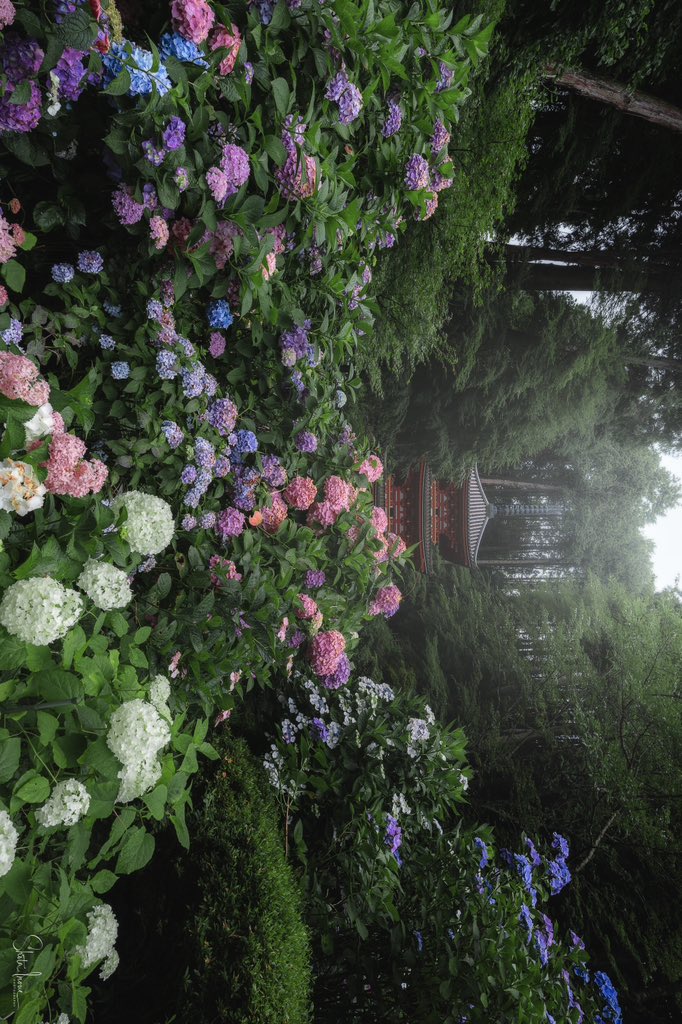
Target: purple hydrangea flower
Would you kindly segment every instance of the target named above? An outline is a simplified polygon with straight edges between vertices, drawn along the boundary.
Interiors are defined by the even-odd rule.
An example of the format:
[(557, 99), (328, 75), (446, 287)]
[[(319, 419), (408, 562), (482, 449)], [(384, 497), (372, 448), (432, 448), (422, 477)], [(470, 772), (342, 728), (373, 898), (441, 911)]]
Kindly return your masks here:
[(341, 70), (329, 83), (325, 95), (328, 99), (338, 103), (339, 109), (339, 122), (345, 125), (352, 123), (359, 115), (363, 105), (363, 99), (361, 91), (354, 84), (350, 82), (345, 71)]
[(174, 421), (164, 421), (162, 424), (162, 431), (169, 445), (173, 449), (175, 449), (183, 443), (184, 438), (184, 434), (180, 427)]
[(316, 589), (322, 587), (326, 581), (326, 575), (324, 571), (309, 570), (306, 574), (305, 581), (305, 586), (309, 589)]
[(249, 85), (253, 82), (254, 71), (253, 64), (250, 62), (245, 62), (244, 67), (244, 75), (246, 84)]
[(104, 267), (104, 262), (101, 254), (96, 251), (90, 251), (86, 250), (78, 253), (77, 264), (78, 270), (85, 273), (96, 274), (101, 273)]
[(183, 468), (180, 479), (183, 484), (188, 486), (192, 484), (196, 481), (198, 473), (196, 467), (190, 464)]
[(176, 116), (172, 116), (163, 134), (163, 140), (164, 144), (169, 151), (174, 151), (180, 148), (184, 145), (186, 129), (185, 121)]
[(326, 743), (329, 737), (329, 730), (328, 728), (322, 719), (316, 717), (311, 721), (317, 735), (316, 738)]
[(442, 121), (439, 119), (435, 122), (431, 145), (432, 153), (436, 154), (440, 153), (443, 148), (448, 145), (450, 138), (450, 133), (447, 129)]
[(87, 52), (66, 47), (53, 71), (59, 80), (59, 96), (67, 101), (76, 101), (80, 96), (87, 82), (86, 71), (83, 61), (88, 56)]
[(214, 529), (217, 521), (216, 513), (212, 512), (202, 514), (200, 521), (200, 526), (204, 529)]
[(287, 478), (286, 471), (277, 457), (272, 455), (265, 455), (262, 460), (263, 476), (266, 481), (271, 487), (280, 488), (286, 484)]
[(167, 154), (165, 148), (155, 146), (151, 140), (146, 140), (142, 142), (142, 150), (147, 161), (154, 167), (159, 167), (164, 161)]
[(321, 677), (323, 684), (327, 689), (336, 690), (347, 683), (351, 673), (351, 665), (347, 656), (344, 652), (340, 658), (337, 667), (334, 672), (326, 676)]
[(304, 430), (302, 431), (296, 436), (295, 441), (296, 448), (300, 451), (306, 453), (313, 453), (317, 451), (318, 443), (318, 439), (312, 432)]
[(454, 70), (449, 68), (442, 62), (440, 62), (439, 70), (440, 76), (436, 88), (436, 93), (439, 93), (448, 89), (452, 86), (454, 78)]
[(160, 301), (156, 299), (151, 299), (147, 301), (146, 311), (148, 319), (151, 319), (160, 322), (163, 315), (163, 307)]
[(40, 69), (44, 59), (44, 52), (36, 40), (25, 40), (11, 33), (0, 50), (0, 64), (9, 84), (14, 86), (36, 75)]
[(419, 154), (414, 154), (409, 159), (406, 166), (405, 177), (405, 186), (410, 191), (428, 188), (429, 184), (429, 166), (427, 161)]
[(197, 519), (192, 515), (188, 514), (183, 517), (181, 523), (181, 527), (183, 530), (190, 531), (195, 529), (197, 525)]
[(223, 399), (218, 399), (209, 406), (207, 412), (207, 419), (211, 426), (218, 431), (221, 436), (228, 436), (234, 428), (238, 414), (237, 406), (229, 399), (225, 398)]
[(229, 458), (224, 455), (222, 455), (217, 458), (214, 469), (214, 473), (217, 478), (223, 478), (229, 474), (231, 470), (231, 464)]
[(184, 192), (189, 186), (189, 173), (185, 167), (177, 167), (174, 173), (174, 180), (180, 192)]
[(11, 97), (15, 87), (8, 83), (4, 97), (0, 101), (0, 131), (26, 133), (33, 130), (39, 123), (41, 116), (41, 92), (34, 81), (28, 81), (30, 96), (25, 104), (11, 103)]
[(402, 112), (398, 103), (389, 100), (389, 112), (382, 131), (383, 138), (388, 138), (393, 136), (400, 130), (402, 122)]

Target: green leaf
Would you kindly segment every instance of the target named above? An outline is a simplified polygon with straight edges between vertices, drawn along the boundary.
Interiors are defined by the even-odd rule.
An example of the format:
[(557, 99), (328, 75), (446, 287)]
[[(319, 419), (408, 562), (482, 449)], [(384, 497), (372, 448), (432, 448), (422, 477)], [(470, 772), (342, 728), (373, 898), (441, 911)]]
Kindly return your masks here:
[(125, 636), (129, 631), (129, 624), (123, 615), (117, 611), (113, 611), (108, 614), (107, 622), (119, 638)]
[(33, 220), (37, 227), (44, 233), (50, 232), (56, 228), (63, 227), (66, 222), (66, 213), (61, 207), (53, 203), (45, 201), (41, 201), (34, 206), (33, 215)]
[(83, 629), (77, 625), (67, 634), (63, 641), (62, 658), (62, 662), (65, 669), (69, 669), (71, 667), (74, 657), (84, 651), (88, 643), (86, 635)]
[(47, 701), (71, 700), (82, 696), (83, 686), (79, 677), (68, 671), (57, 668), (52, 668), (35, 672), (31, 678), (30, 687), (30, 692), (41, 696)]
[(19, 766), (21, 743), (19, 737), (11, 737), (0, 742), (0, 783), (6, 783), (13, 777)]
[(17, 857), (10, 870), (0, 881), (0, 885), (13, 902), (24, 909), (28, 904), (32, 890), (30, 865)]
[(147, 864), (153, 855), (155, 847), (155, 838), (142, 827), (136, 827), (127, 834), (118, 856), (115, 869), (118, 874), (129, 874), (142, 868)]
[(142, 799), (154, 818), (159, 821), (163, 819), (165, 811), (165, 806), (168, 794), (167, 786), (161, 784), (149, 793), (144, 795)]
[(36, 715), (40, 741), (43, 746), (48, 746), (56, 735), (59, 724), (58, 719), (53, 715), (43, 711), (38, 711)]
[(121, 71), (112, 81), (107, 88), (103, 90), (104, 94), (112, 96), (124, 95), (129, 92), (131, 84), (131, 78), (127, 68), (124, 67)]
[(287, 154), (284, 146), (278, 137), (273, 135), (269, 135), (264, 138), (263, 144), (266, 151), (278, 166), (282, 166), (286, 160)]
[(20, 293), (23, 289), (25, 283), (26, 275), (24, 267), (13, 258), (2, 266), (2, 275), (8, 287), (14, 291)]
[(31, 86), (29, 80), (27, 79), (19, 84), (9, 96), (9, 103), (13, 105), (25, 105), (31, 100), (32, 94)]
[(22, 785), (14, 795), (24, 802), (29, 803), (42, 803), (49, 797), (50, 791), (50, 785), (47, 779), (41, 776), (35, 776), (23, 785)]
[(275, 78), (271, 84), (271, 88), (274, 98), (276, 107), (279, 114), (283, 117), (287, 116), (290, 96), (290, 90), (287, 82), (282, 78)]
[(91, 879), (90, 884), (94, 892), (98, 894), (102, 894), (107, 892), (111, 889), (118, 879), (116, 874), (108, 870), (100, 870)]

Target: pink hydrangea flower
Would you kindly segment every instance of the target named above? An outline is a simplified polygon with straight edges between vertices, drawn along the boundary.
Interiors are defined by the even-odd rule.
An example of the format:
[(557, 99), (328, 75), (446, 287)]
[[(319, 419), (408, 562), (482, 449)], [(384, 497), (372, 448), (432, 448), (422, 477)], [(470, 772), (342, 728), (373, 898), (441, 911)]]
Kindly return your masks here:
[(16, 253), (16, 241), (13, 235), (9, 224), (0, 211), (0, 264), (4, 264), (14, 257)]
[(385, 533), (388, 524), (387, 515), (384, 509), (374, 505), (371, 516), (372, 525), (378, 533)]
[(406, 542), (398, 535), (392, 532), (387, 534), (388, 555), (393, 558), (398, 558), (406, 551)]
[(216, 202), (221, 203), (226, 199), (229, 193), (230, 182), (225, 172), (215, 165), (206, 172), (206, 182), (213, 197)]
[(8, 293), (6, 288), (2, 285), (0, 285), (0, 307), (6, 305), (9, 299)]
[(283, 493), (285, 499), (293, 508), (302, 511), (308, 510), (315, 500), (317, 493), (317, 488), (313, 480), (307, 477), (296, 476), (291, 481)]
[(269, 281), (272, 276), (276, 271), (276, 256), (274, 252), (270, 252), (266, 256), (262, 269), (263, 277), (264, 281)]
[(283, 643), (285, 642), (287, 630), (289, 625), (288, 617), (285, 616), (282, 621), (280, 628), (277, 634), (277, 638)]
[(26, 239), (26, 234), (23, 228), (17, 223), (13, 223), (10, 228), (13, 238), (17, 245), (18, 246), (22, 246)]
[[(234, 561), (223, 558), (218, 555), (213, 555), (209, 560), (209, 566), (212, 570), (217, 568), (221, 570), (228, 580), (232, 580), (241, 581), (242, 576), (237, 570)], [(221, 587), (223, 583), (223, 578), (212, 572), (210, 578), (213, 586), (217, 588)]]
[(150, 235), (154, 243), (157, 250), (163, 250), (169, 241), (169, 229), (165, 220), (160, 216), (153, 216), (150, 220), (149, 226), (150, 228)]
[(265, 532), (272, 535), (276, 533), (288, 515), (288, 511), (287, 506), (279, 494), (273, 492), (272, 499), (272, 504), (270, 508), (265, 507), (261, 510), (263, 519), (263, 528)]
[(10, 26), (14, 21), (16, 14), (16, 10), (13, 4), (8, 0), (0, 0), (0, 30), (3, 30)]
[(87, 449), (85, 443), (79, 438), (70, 434), (58, 433), (53, 435), (49, 449), (49, 458), (44, 465), (49, 472), (44, 484), (48, 491), (54, 494), (67, 495), (79, 498), (91, 493), (98, 493), (102, 488), (108, 476), (108, 469), (100, 460), (94, 459), (88, 462), (84, 458)]
[(224, 25), (217, 26), (212, 33), (209, 43), (211, 51), (215, 51), (219, 49), (228, 49), (228, 54), (221, 62), (218, 69), (221, 76), (225, 76), (231, 73), (234, 69), (242, 41), (241, 35), (237, 26), (232, 24), (231, 29)]
[(342, 511), (346, 511), (350, 508), (351, 498), (351, 489), (348, 483), (338, 476), (334, 475), (326, 480), (324, 486), (324, 494), (325, 500), (331, 507), (335, 511), (340, 514)]
[(215, 358), (222, 356), (225, 350), (226, 345), (226, 341), (223, 335), (218, 332), (212, 332), (210, 336), (209, 353)]
[(302, 606), (302, 607), (296, 610), (296, 617), (302, 620), (308, 620), (313, 619), (318, 612), (318, 606), (314, 599), (305, 594), (299, 593), (298, 596), (298, 600)]
[(173, 0), (171, 7), (171, 13), (173, 21), (173, 28), (185, 38), (197, 44), (203, 43), (207, 38), (215, 20), (215, 14), (205, 0)]
[(326, 501), (321, 502), (317, 502), (309, 509), (307, 520), (309, 526), (317, 522), (323, 527), (330, 527), (334, 525), (339, 517), (340, 511)]
[(384, 534), (380, 534), (374, 539), (380, 543), (381, 547), (373, 552), (373, 556), (380, 564), (388, 560), (388, 541)]
[(221, 221), (217, 226), (212, 236), (211, 247), (211, 254), (215, 258), (216, 267), (221, 270), (226, 266), (228, 260), (232, 255), (234, 250), (234, 246), (233, 242), (234, 238), (242, 234), (241, 229), (234, 223), (230, 221)]
[(319, 633), (311, 642), (309, 650), (309, 660), (312, 668), (316, 675), (325, 676), (332, 675), (338, 666), (346, 647), (346, 640), (340, 632), (333, 630)]
[(383, 473), (383, 464), (377, 455), (371, 455), (360, 465), (358, 472), (363, 475), (365, 475), (370, 483), (373, 483), (380, 479)]
[(393, 584), (382, 588), (377, 592), (376, 596), (369, 609), (371, 616), (383, 615), (387, 618), (392, 617), (398, 610), (402, 598), (402, 594), (399, 588)]
[(9, 398), (22, 400), (33, 406), (41, 406), (48, 401), (50, 390), (49, 384), (45, 381), (38, 381), (39, 371), (31, 361), (25, 357), (4, 352), (0, 354), (0, 393)]

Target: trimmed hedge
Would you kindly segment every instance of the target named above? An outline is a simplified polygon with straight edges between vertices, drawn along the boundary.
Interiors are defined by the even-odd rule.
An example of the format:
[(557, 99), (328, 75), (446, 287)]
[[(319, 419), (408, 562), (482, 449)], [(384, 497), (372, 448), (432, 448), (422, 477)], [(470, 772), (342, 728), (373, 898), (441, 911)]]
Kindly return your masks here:
[(226, 740), (221, 746), (222, 759), (207, 787), (202, 802), (195, 811), (191, 828), (193, 836), (192, 854), (195, 864), (201, 901), (190, 930), (196, 944), (195, 967), (190, 970), (186, 996), (179, 1019), (189, 1019), (190, 1015), (204, 1024), (235, 1022), (254, 1024), (302, 1024), (310, 1020), (311, 959), (309, 934), (302, 920), (300, 895), (292, 871), (285, 858), (283, 837), (271, 791), (260, 767), (242, 741)]

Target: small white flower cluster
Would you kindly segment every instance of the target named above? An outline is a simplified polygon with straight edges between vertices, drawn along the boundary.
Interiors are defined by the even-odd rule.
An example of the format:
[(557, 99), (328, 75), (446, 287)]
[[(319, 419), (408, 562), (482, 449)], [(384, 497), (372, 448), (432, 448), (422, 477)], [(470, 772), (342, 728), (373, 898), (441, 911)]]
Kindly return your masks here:
[(82, 597), (75, 591), (67, 588), (50, 577), (36, 577), (15, 582), (6, 591), (0, 603), (0, 622), (11, 634), (28, 643), (43, 646), (65, 636), (81, 615), (83, 606)]
[(36, 810), (36, 818), (39, 824), (46, 828), (63, 825), (69, 827), (77, 823), (88, 811), (91, 798), (86, 788), (79, 780), (69, 779), (58, 783), (43, 806)]
[(132, 599), (132, 593), (127, 574), (122, 570), (108, 563), (90, 559), (86, 563), (81, 574), (76, 582), (78, 587), (83, 590), (96, 606), (102, 610), (106, 611), (126, 606)]
[(100, 976), (104, 981), (114, 972), (119, 962), (119, 956), (114, 947), (118, 936), (118, 923), (111, 907), (104, 903), (95, 907), (88, 915), (88, 933), (85, 946), (76, 947), (75, 953), (81, 957), (83, 968), (87, 969), (100, 960), (104, 961), (101, 971)]
[(265, 755), (263, 765), (271, 785), (282, 795), (287, 795), (295, 800), (298, 795), (300, 787), (298, 787), (295, 781), (291, 779), (285, 781), (284, 776), (284, 759), (276, 744), (273, 743), (269, 753)]
[[(56, 1020), (51, 1024), (70, 1024), (70, 1020), (69, 1016), (65, 1013), (60, 1013)], [(50, 1024), (50, 1022), (46, 1021), (42, 1024)]]
[(33, 417), (24, 423), (25, 433), (25, 447), (27, 448), (35, 441), (44, 436), (53, 432), (54, 428), (54, 410), (48, 401), (39, 407)]
[(117, 798), (119, 802), (126, 803), (142, 795), (153, 787), (161, 776), (162, 769), (157, 754), (170, 740), (170, 727), (153, 704), (140, 699), (134, 699), (123, 704), (115, 710), (111, 717), (106, 743), (122, 764), (122, 769), (118, 774), (121, 784)]
[(43, 506), (46, 487), (40, 482), (33, 467), (27, 463), (9, 458), (0, 463), (0, 509), (9, 512), (14, 512), (21, 517)]
[(469, 779), (467, 776), (460, 772), (459, 781), (461, 785), (464, 793), (468, 790), (469, 783)]
[(397, 819), (402, 815), (411, 815), (411, 809), (405, 798), (404, 794), (400, 793), (401, 794), (394, 794), (392, 804), (392, 808), (391, 813), (393, 817)]
[(423, 744), (430, 738), (430, 732), (428, 724), (424, 719), (410, 718), (407, 725), (410, 741), (407, 747), (407, 753), (412, 758), (416, 758), (420, 751), (415, 744)]
[(118, 496), (112, 503), (112, 509), (116, 514), (124, 506), (128, 517), (121, 529), (121, 535), (128, 543), (132, 551), (146, 555), (158, 554), (170, 544), (175, 532), (175, 524), (170, 505), (164, 500), (156, 496), (134, 490)]
[(358, 689), (367, 694), (376, 697), (377, 701), (392, 702), (395, 698), (395, 694), (391, 687), (386, 684), (378, 684), (368, 677), (360, 677), (358, 680)]
[(0, 877), (6, 875), (10, 870), (14, 861), (18, 837), (18, 833), (12, 822), (8, 813), (4, 810), (0, 810)]
[(168, 702), (171, 692), (171, 686), (167, 677), (161, 674), (157, 674), (151, 681), (149, 691), (149, 701), (164, 718), (170, 718), (170, 711), (168, 706)]
[(320, 714), (329, 714), (329, 708), (327, 700), (312, 680), (306, 680), (304, 685), (308, 693), (309, 700), (314, 709)]

